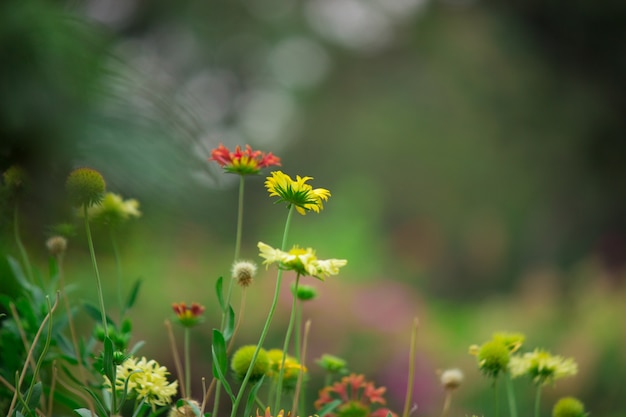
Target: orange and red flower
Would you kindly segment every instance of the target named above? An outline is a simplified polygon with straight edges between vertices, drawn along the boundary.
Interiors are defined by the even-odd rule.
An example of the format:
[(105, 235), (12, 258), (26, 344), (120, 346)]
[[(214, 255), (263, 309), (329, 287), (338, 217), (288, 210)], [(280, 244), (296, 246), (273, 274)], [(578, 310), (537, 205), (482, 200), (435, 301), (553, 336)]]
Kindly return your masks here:
[(183, 301), (179, 304), (175, 303), (171, 304), (174, 311), (180, 324), (186, 327), (191, 327), (202, 321), (203, 318), (202, 315), (205, 309), (203, 306), (195, 302), (188, 306)]
[(274, 155), (271, 152), (267, 153), (257, 150), (253, 150), (248, 144), (243, 151), (240, 146), (237, 146), (233, 153), (221, 143), (218, 147), (212, 150), (210, 159), (216, 162), (228, 172), (243, 175), (257, 174), (261, 169), (275, 165), (280, 166), (280, 158)]
[(350, 416), (369, 417), (386, 417), (389, 413), (394, 417), (398, 416), (385, 407), (386, 401), (383, 396), (386, 390), (386, 387), (375, 387), (372, 381), (366, 381), (364, 375), (351, 374), (342, 378), (340, 382), (337, 382), (320, 390), (319, 397), (314, 405), (318, 411), (325, 405), (338, 399), (342, 402), (332, 413), (328, 413), (327, 416), (334, 417), (346, 417)]

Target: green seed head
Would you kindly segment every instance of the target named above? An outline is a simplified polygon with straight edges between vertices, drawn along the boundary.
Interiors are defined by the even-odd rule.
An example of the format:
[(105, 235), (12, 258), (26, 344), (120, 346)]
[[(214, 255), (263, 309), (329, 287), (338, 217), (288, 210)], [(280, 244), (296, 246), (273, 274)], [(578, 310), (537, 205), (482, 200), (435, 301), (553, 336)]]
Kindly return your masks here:
[(505, 372), (510, 359), (510, 355), (508, 347), (505, 344), (498, 340), (494, 340), (487, 342), (481, 346), (478, 352), (478, 361), (480, 370), (488, 376), (496, 378), (500, 372)]
[(564, 397), (559, 400), (555, 405), (552, 412), (552, 417), (584, 417), (587, 415), (585, 412), (583, 403), (577, 399), (573, 397)]
[[(237, 378), (244, 379), (252, 360), (254, 353), (257, 348), (257, 345), (247, 345), (238, 349), (233, 355), (231, 363), (231, 368)], [(251, 372), (250, 379), (252, 381), (257, 381), (267, 373), (270, 369), (270, 360), (265, 349), (261, 348), (258, 353), (256, 360)]]
[(106, 186), (105, 180), (99, 172), (90, 168), (78, 168), (70, 173), (66, 181), (66, 189), (71, 203), (76, 206), (85, 206), (89, 207), (102, 201)]
[(20, 166), (16, 165), (11, 165), (3, 174), (3, 179), (6, 186), (9, 190), (14, 191), (20, 190), (23, 187), (26, 180), (26, 174), (24, 170)]

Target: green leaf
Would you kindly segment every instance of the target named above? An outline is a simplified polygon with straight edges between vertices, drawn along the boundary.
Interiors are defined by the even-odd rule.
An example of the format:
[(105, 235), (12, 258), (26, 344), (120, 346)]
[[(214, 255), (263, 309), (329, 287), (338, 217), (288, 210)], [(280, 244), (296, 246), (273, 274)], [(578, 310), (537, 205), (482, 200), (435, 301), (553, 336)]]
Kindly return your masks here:
[[(102, 319), (102, 315), (99, 307), (87, 302), (83, 302), (83, 306), (89, 316), (90, 316), (96, 321), (101, 323)], [(115, 325), (111, 318), (106, 315), (105, 318), (108, 324)]]
[(225, 376), (228, 366), (228, 360), (226, 350), (226, 346), (224, 338), (221, 332), (217, 329), (213, 329), (212, 353), (213, 363), (212, 367), (214, 376), (221, 381), (225, 390), (234, 403), (235, 398), (228, 382)]
[(224, 336), (225, 341), (226, 341), (230, 340), (234, 332), (235, 322), (235, 313), (232, 307), (232, 306), (229, 305), (229, 310), (226, 319), (225, 327), (223, 336)]
[(222, 311), (225, 313), (226, 309), (223, 297), (223, 277), (219, 277), (217, 281), (216, 282), (216, 295), (220, 306)]
[(17, 281), (20, 285), (27, 293), (34, 291), (36, 287), (28, 282), (28, 281), (19, 262), (15, 258), (8, 256), (7, 259), (14, 276)]
[(34, 410), (37, 406), (40, 400), (42, 393), (42, 385), (41, 380), (33, 385), (31, 389), (26, 393), (25, 397), (28, 398), (28, 407)]
[(103, 362), (104, 374), (108, 377), (112, 384), (115, 384), (116, 376), (116, 367), (114, 363), (114, 353), (115, 349), (112, 340), (107, 336), (105, 336), (104, 343), (104, 351)]
[(133, 286), (129, 294), (128, 298), (126, 302), (125, 310), (127, 310), (131, 308), (135, 303), (142, 283), (141, 279), (138, 279)]
[(323, 417), (327, 414), (333, 411), (337, 406), (341, 404), (341, 400), (337, 399), (332, 402), (327, 404), (319, 410), (316, 414), (319, 417)]
[(109, 414), (106, 409), (99, 397), (90, 389), (86, 387), (83, 387), (90, 395), (94, 400), (96, 406), (97, 406), (98, 410), (97, 410), (100, 414), (105, 416)]
[(253, 387), (249, 392), (247, 400), (245, 409), (244, 416), (251, 416), (252, 414), (252, 409), (255, 403), (255, 401), (258, 391), (262, 384), (265, 378), (265, 375), (261, 377), (261, 378)]
[(92, 414), (90, 410), (86, 408), (82, 408), (78, 409), (72, 410), (81, 417), (98, 417), (98, 415), (96, 414)]
[(130, 355), (135, 355), (139, 350), (145, 343), (145, 341), (141, 340), (143, 341), (139, 341), (130, 349), (129, 354)]

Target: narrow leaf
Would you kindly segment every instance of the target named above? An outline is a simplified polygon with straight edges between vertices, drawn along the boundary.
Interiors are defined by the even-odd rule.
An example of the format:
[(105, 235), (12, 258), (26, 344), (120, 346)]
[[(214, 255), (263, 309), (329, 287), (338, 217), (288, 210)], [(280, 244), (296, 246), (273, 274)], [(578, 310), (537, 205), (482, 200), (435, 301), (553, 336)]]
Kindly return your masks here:
[(114, 348), (113, 341), (107, 336), (105, 336), (104, 343), (104, 348), (103, 365), (105, 374), (113, 384), (115, 384), (116, 376), (116, 368), (114, 362)]
[(226, 319), (225, 327), (224, 332), (224, 337), (225, 341), (229, 341), (233, 334), (235, 325), (235, 313), (232, 307), (232, 306), (229, 305), (229, 310)]
[(145, 343), (145, 341), (141, 340), (143, 341), (139, 341), (130, 349), (129, 354), (130, 355), (135, 355), (139, 350)]
[(42, 385), (41, 380), (33, 385), (31, 389), (26, 393), (25, 397), (29, 398), (27, 406), (31, 409), (35, 409), (37, 406), (40, 400), (42, 392)]
[(98, 417), (98, 415), (96, 414), (92, 414), (90, 410), (86, 408), (82, 408), (78, 409), (72, 410), (81, 417)]
[[(102, 315), (99, 307), (97, 307), (92, 304), (85, 302), (83, 306), (89, 316), (91, 316), (95, 321), (100, 322), (102, 321)], [(114, 323), (111, 318), (106, 315), (105, 317), (108, 324), (110, 324), (114, 325)]]
[(125, 310), (127, 310), (131, 308), (135, 303), (142, 283), (141, 279), (138, 279), (133, 286), (126, 302)]
[(223, 277), (219, 277), (217, 281), (216, 282), (216, 295), (220, 306), (222, 311), (226, 311), (225, 305), (223, 297)]
[(316, 414), (319, 417), (323, 417), (327, 414), (333, 411), (342, 401), (338, 399), (332, 402), (327, 404), (319, 410)]
[(225, 376), (228, 366), (228, 360), (226, 350), (226, 346), (224, 338), (221, 332), (217, 329), (213, 329), (212, 353), (213, 361), (213, 375), (221, 381), (225, 390), (234, 403), (235, 398), (228, 382)]
[(251, 416), (252, 414), (252, 409), (255, 403), (255, 400), (258, 392), (265, 378), (265, 376), (263, 376), (252, 388), (249, 393), (248, 396), (245, 409), (244, 416)]
[[(226, 352), (226, 348), (225, 339), (221, 332), (217, 329), (213, 329), (213, 333), (212, 348), (214, 359), (214, 368), (217, 368), (221, 371), (221, 374), (226, 374), (227, 369), (228, 365), (228, 361)], [(214, 370), (214, 376), (218, 377), (220, 376), (215, 374), (215, 369)]]

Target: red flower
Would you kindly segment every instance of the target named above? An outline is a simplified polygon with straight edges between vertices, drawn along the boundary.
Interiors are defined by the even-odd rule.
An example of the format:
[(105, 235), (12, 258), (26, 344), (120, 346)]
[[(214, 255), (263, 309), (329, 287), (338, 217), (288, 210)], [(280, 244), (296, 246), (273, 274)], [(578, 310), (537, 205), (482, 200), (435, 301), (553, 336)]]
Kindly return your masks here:
[(320, 390), (319, 397), (315, 403), (315, 409), (320, 410), (324, 405), (338, 399), (343, 402), (336, 408), (334, 413), (329, 413), (328, 417), (339, 417), (359, 415), (363, 417), (385, 417), (389, 413), (394, 417), (397, 415), (386, 408), (382, 408), (372, 409), (373, 404), (386, 405), (386, 400), (382, 397), (386, 390), (385, 386), (376, 388), (372, 382), (366, 381), (364, 375), (351, 374), (342, 378), (340, 382), (337, 382)]
[(204, 307), (199, 304), (194, 302), (190, 307), (186, 305), (186, 303), (182, 302), (179, 304), (173, 303), (172, 307), (179, 321), (183, 326), (187, 327), (191, 327), (202, 321), (202, 315), (205, 309)]
[(210, 159), (216, 162), (228, 172), (244, 175), (257, 174), (263, 168), (275, 165), (280, 166), (280, 158), (271, 153), (266, 153), (253, 149), (248, 144), (243, 151), (239, 145), (235, 149), (233, 153), (221, 143), (219, 147), (212, 150)]

